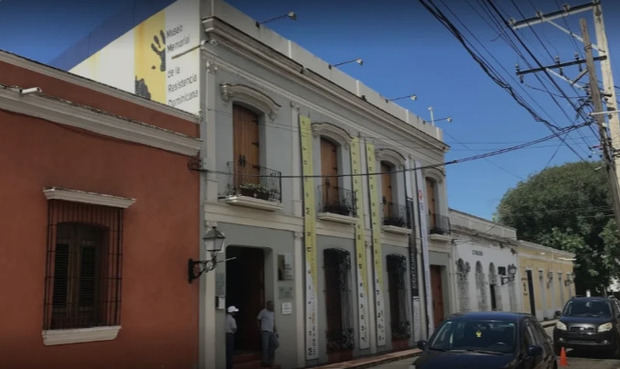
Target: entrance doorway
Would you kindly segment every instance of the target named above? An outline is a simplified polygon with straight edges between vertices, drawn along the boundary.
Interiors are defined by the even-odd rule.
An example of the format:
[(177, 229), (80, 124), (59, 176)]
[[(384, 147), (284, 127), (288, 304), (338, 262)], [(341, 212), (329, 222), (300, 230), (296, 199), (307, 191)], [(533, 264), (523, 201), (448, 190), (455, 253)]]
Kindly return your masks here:
[(531, 269), (526, 271), (527, 276), (528, 290), (530, 306), (531, 315), (535, 317), (536, 315), (536, 310), (535, 301), (534, 290), (532, 273)]
[(406, 294), (405, 277), (407, 265), (406, 258), (401, 255), (387, 255), (388, 287), (390, 311), (392, 346), (392, 350), (401, 350), (407, 348), (410, 335), (410, 324), (407, 318), (406, 302), (407, 304)]
[(444, 319), (444, 302), (443, 295), (441, 266), (437, 265), (430, 265), (431, 286), (432, 296), (433, 309), (433, 313), (434, 327), (436, 328)]
[[(226, 306), (234, 305), (240, 310), (237, 314), (236, 318), (238, 329), (235, 339), (235, 362), (250, 360), (260, 359), (260, 352), (261, 344), (257, 326), (257, 315), (265, 304), (264, 269), (264, 251), (259, 248), (228, 246), (226, 250), (226, 258), (236, 258), (226, 264)], [(245, 360), (238, 359), (243, 356)]]
[(327, 316), (327, 353), (329, 362), (337, 362), (351, 359), (353, 346), (353, 330), (350, 319), (351, 315), (349, 278), (350, 270), (350, 256), (347, 251), (339, 249), (326, 249), (324, 253), (325, 289), (325, 304)]

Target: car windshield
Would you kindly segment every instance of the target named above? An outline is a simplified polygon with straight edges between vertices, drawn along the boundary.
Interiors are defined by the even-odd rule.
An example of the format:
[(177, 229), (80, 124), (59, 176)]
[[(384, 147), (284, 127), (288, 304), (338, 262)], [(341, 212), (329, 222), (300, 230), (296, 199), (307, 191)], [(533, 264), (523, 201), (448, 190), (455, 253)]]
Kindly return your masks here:
[(491, 320), (457, 319), (445, 321), (431, 340), (428, 347), (432, 350), (447, 351), (472, 351), (486, 353), (507, 353), (514, 352), (516, 337), (516, 323), (511, 321)]
[(573, 300), (568, 302), (564, 310), (563, 314), (564, 316), (581, 317), (611, 317), (609, 303), (605, 301), (595, 300)]

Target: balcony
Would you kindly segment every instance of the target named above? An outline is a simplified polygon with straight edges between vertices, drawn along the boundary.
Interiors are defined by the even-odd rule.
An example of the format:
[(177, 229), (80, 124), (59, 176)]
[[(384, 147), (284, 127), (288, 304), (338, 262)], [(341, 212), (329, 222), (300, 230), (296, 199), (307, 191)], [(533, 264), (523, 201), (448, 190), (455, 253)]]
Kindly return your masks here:
[(407, 213), (407, 209), (405, 205), (389, 202), (384, 202), (381, 208), (382, 210), (383, 230), (394, 233), (407, 234), (411, 233), (411, 225), (408, 219)]
[(334, 186), (326, 185), (317, 186), (317, 196), (318, 202), (317, 215), (319, 219), (335, 221), (342, 223), (347, 223), (351, 224), (355, 222), (357, 214), (355, 206), (355, 196), (353, 191)]
[(446, 235), (451, 232), (450, 221), (449, 217), (444, 215), (436, 214), (429, 214), (429, 223), (428, 227), (429, 229), (429, 233), (432, 234)]
[(220, 182), (224, 190), (219, 193), (219, 198), (232, 205), (238, 205), (273, 211), (281, 209), (281, 188), (282, 184), (281, 177), (281, 172), (264, 167), (254, 166), (250, 168), (239, 167), (235, 162), (227, 162), (227, 174), (220, 174), (221, 179)]

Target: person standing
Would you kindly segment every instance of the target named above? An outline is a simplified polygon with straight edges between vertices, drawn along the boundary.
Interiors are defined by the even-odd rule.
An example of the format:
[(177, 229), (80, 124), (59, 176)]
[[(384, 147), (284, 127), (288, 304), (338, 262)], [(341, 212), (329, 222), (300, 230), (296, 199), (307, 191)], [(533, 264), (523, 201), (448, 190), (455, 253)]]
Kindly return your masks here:
[(269, 367), (273, 365), (273, 361), (275, 354), (275, 339), (274, 335), (276, 334), (275, 317), (273, 309), (273, 301), (267, 301), (264, 309), (260, 311), (257, 317), (259, 330), (261, 335), (261, 343), (262, 349), (261, 366), (265, 367)]
[(235, 316), (239, 309), (232, 305), (227, 308), (226, 321), (226, 369), (232, 369), (232, 358), (234, 350), (234, 344), (235, 334), (237, 330), (237, 326)]

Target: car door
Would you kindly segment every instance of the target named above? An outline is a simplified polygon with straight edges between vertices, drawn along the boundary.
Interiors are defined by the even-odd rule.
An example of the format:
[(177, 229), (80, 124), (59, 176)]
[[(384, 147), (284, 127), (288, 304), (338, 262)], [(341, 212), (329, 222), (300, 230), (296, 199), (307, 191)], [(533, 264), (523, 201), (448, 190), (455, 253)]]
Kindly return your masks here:
[(543, 368), (553, 368), (553, 364), (555, 361), (555, 355), (553, 349), (552, 341), (550, 337), (546, 333), (541, 325), (538, 321), (532, 319), (530, 322), (532, 325), (537, 339), (540, 339), (540, 345), (543, 349), (543, 358), (544, 364)]
[[(544, 339), (536, 330), (534, 323), (529, 319), (525, 319), (523, 323), (524, 325), (524, 353), (523, 357), (524, 361), (523, 369), (544, 369), (548, 368), (547, 362), (545, 360), (545, 352)], [(527, 352), (527, 348), (530, 346), (540, 346), (543, 350), (542, 355), (534, 356), (536, 357), (530, 356)]]

